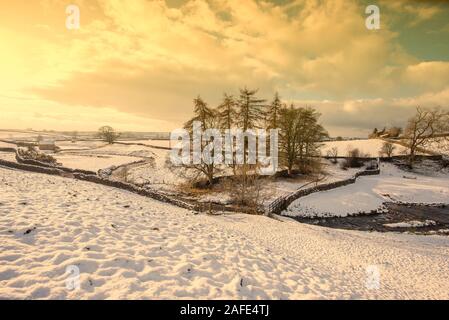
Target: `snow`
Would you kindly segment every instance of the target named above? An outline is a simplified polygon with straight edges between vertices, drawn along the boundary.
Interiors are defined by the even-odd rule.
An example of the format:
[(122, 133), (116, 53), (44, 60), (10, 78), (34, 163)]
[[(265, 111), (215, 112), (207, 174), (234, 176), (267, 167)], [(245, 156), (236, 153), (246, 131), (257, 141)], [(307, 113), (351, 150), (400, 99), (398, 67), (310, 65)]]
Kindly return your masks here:
[(89, 140), (87, 141), (74, 141), (76, 142), (68, 141), (57, 141), (56, 144), (61, 150), (86, 150), (98, 148), (107, 145), (107, 143), (103, 141), (97, 140)]
[(290, 216), (315, 217), (345, 216), (358, 213), (368, 213), (374, 210), (383, 211), (382, 204), (386, 202), (429, 203), (449, 203), (449, 175), (429, 176), (417, 174), (412, 174), (401, 170), (389, 163), (383, 163), (381, 166), (381, 174), (372, 176), (363, 176), (358, 178), (356, 183), (330, 190), (316, 193), (300, 198), (294, 201), (283, 214)]
[(425, 149), (435, 153), (449, 156), (449, 137), (444, 138), (446, 139), (441, 138), (435, 139), (431, 139), (425, 147)]
[(180, 177), (176, 169), (172, 168), (171, 169), (169, 156), (170, 152), (169, 150), (150, 148), (153, 156), (153, 161), (141, 166), (138, 166), (129, 170), (129, 180), (135, 183), (143, 183), (151, 185), (155, 188), (171, 188), (181, 183), (186, 180)]
[(68, 142), (59, 142), (57, 146), (62, 146), (63, 151), (53, 155), (63, 166), (75, 169), (79, 169), (95, 171), (121, 165), (133, 163), (147, 158), (152, 159), (155, 155), (154, 150), (159, 150), (150, 147), (135, 145), (111, 144), (106, 144), (105, 142), (97, 140), (93, 140), (89, 141), (79, 141), (74, 143)]
[[(170, 140), (158, 140), (146, 139), (144, 140), (119, 140), (119, 142), (128, 143), (142, 144), (150, 146), (162, 147), (169, 148), (170, 146)], [(172, 141), (172, 145), (176, 145), (176, 141)]]
[(0, 159), (12, 162), (16, 162), (15, 153), (7, 152), (1, 152), (0, 150)]
[(8, 143), (1, 141), (0, 142), (0, 148), (16, 148), (16, 145), (14, 144)]
[(53, 132), (46, 132), (30, 131), (26, 131), (10, 130), (12, 131), (4, 130), (0, 130), (0, 139), (9, 140), (17, 140), (36, 141), (38, 136), (40, 136), (46, 139), (53, 139), (51, 140), (60, 139), (67, 139), (67, 136), (65, 136), (59, 133)]
[(432, 220), (419, 221), (415, 220), (411, 220), (411, 221), (400, 222), (396, 223), (384, 224), (384, 226), (391, 228), (414, 228), (430, 226), (436, 225), (436, 222)]
[(302, 176), (295, 178), (282, 178), (274, 180), (269, 180), (263, 185), (262, 194), (264, 198), (263, 205), (268, 205), (278, 198), (278, 197), (285, 196), (298, 190), (311, 187), (315, 187), (317, 185), (334, 182), (347, 179), (353, 177), (355, 173), (365, 169), (363, 168), (349, 168), (343, 171), (340, 167), (341, 160), (338, 160), (336, 164), (334, 164), (330, 161), (325, 159), (321, 159), (323, 175), (318, 178), (320, 179), (316, 184), (311, 177), (306, 176)]
[[(385, 141), (378, 139), (362, 139), (358, 140), (332, 141), (324, 142), (321, 150), (321, 154), (326, 157), (328, 153), (333, 147), (337, 148), (339, 157), (343, 157), (347, 156), (349, 150), (357, 148), (360, 152), (368, 157), (379, 157), (379, 153)], [(401, 155), (405, 154), (407, 150), (405, 147), (398, 144), (394, 144), (395, 148), (392, 155)]]
[(66, 154), (59, 153), (51, 155), (56, 158), (58, 162), (62, 164), (62, 166), (69, 168), (85, 170), (96, 171), (114, 166), (119, 166), (125, 164), (134, 162), (140, 160), (140, 158), (127, 156), (109, 155), (88, 155), (70, 154)]
[[(421, 236), (401, 234), (384, 234), (330, 229), (299, 223), (287, 218), (272, 219), (264, 216), (237, 214), (216, 216), (196, 215), (189, 211), (123, 191), (86, 182), (0, 168), (0, 262), (0, 298), (15, 299), (248, 299), (309, 299), (313, 298), (350, 299), (378, 298), (383, 299), (449, 299), (448, 250), (449, 238), (441, 236)], [(80, 271), (80, 290), (66, 290), (67, 266), (77, 266)], [(378, 268), (380, 275), (380, 287), (377, 291), (366, 286), (368, 272), (373, 268)]]

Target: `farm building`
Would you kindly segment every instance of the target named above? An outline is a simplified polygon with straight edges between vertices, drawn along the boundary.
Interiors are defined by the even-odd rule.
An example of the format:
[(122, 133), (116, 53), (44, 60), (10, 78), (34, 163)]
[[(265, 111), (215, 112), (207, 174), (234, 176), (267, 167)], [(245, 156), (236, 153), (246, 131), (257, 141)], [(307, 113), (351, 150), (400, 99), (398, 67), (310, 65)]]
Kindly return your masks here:
[(54, 141), (52, 140), (43, 140), (38, 143), (38, 146), (39, 150), (44, 151), (56, 151), (57, 149), (57, 147)]

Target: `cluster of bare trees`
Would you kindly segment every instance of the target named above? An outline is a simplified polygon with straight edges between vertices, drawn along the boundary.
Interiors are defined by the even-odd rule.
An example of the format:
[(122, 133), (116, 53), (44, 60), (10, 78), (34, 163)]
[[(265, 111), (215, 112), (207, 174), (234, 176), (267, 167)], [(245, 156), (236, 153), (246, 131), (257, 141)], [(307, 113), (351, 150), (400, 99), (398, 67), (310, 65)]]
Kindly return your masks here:
[(417, 107), (415, 115), (408, 120), (404, 133), (404, 138), (409, 150), (409, 166), (412, 167), (415, 161), (415, 154), (420, 151), (425, 151), (426, 148), (432, 145), (437, 148), (439, 147), (446, 148), (449, 143), (449, 111), (438, 108), (432, 109)]
[(296, 108), (292, 105), (289, 107), (283, 107), (279, 110), (280, 148), (280, 156), (281, 162), (287, 169), (290, 175), (295, 168), (302, 173), (309, 173), (313, 171), (317, 163), (316, 159), (320, 154), (320, 141), (328, 135), (326, 131), (318, 121), (320, 116), (312, 107)]
[[(257, 94), (258, 90), (251, 90), (247, 88), (239, 89), (238, 97), (225, 93), (222, 101), (217, 108), (212, 108), (199, 96), (194, 99), (194, 116), (183, 127), (192, 134), (193, 122), (199, 122), (203, 131), (208, 129), (217, 128), (222, 131), (236, 129), (240, 129), (244, 131), (262, 129), (279, 129), (279, 158), (281, 165), (287, 169), (290, 175), (295, 170), (302, 172), (310, 172), (319, 153), (319, 142), (328, 134), (319, 123), (320, 114), (310, 107), (298, 108), (293, 105), (287, 106), (276, 92), (272, 101), (268, 102), (264, 99), (259, 98)], [(250, 177), (257, 176), (258, 166), (250, 165), (246, 163), (238, 165), (234, 160), (232, 166), (234, 179), (240, 179), (236, 184), (242, 186), (243, 194), (255, 180)], [(215, 177), (220, 168), (215, 164), (202, 161), (201, 163), (184, 165), (185, 168), (192, 169), (207, 178), (211, 186)], [(203, 148), (209, 141), (202, 141)], [(244, 148), (248, 147), (247, 140)]]
[[(449, 148), (449, 111), (439, 108), (432, 109), (428, 108), (417, 107), (416, 112), (407, 122), (404, 130), (398, 127), (393, 127), (387, 130), (385, 129), (381, 131), (374, 130), (370, 137), (383, 137), (392, 138), (397, 137), (401, 134), (402, 144), (406, 146), (408, 150), (408, 166), (413, 167), (417, 152), (427, 153), (431, 149), (430, 151), (437, 149), (441, 150)], [(391, 157), (397, 148), (391, 141), (385, 141), (378, 154)]]

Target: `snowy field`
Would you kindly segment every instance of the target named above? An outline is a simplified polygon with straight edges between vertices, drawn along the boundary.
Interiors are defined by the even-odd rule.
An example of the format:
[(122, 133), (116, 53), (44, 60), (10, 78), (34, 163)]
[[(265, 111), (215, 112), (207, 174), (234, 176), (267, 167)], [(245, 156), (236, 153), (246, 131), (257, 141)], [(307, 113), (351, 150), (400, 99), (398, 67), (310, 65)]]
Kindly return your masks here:
[(28, 140), (26, 141), (36, 140), (38, 136), (40, 136), (44, 138), (53, 139), (67, 139), (68, 137), (63, 135), (59, 133), (47, 132), (42, 132), (20, 131), (8, 131), (0, 130), (0, 139), (9, 140)]
[(155, 154), (154, 154), (153, 150), (158, 150), (148, 147), (135, 145), (107, 144), (101, 141), (80, 141), (73, 144), (69, 142), (62, 144), (64, 148), (70, 149), (70, 151), (63, 151), (53, 155), (63, 166), (75, 169), (79, 169), (95, 171), (108, 168), (112, 166), (118, 166), (134, 162), (148, 158), (153, 158)]
[(98, 140), (78, 141), (73, 142), (69, 140), (65, 140), (67, 141), (57, 141), (56, 144), (61, 150), (86, 150), (93, 149), (105, 146), (107, 145), (107, 143), (103, 141)]
[[(85, 182), (0, 168), (0, 247), (0, 298), (41, 299), (104, 299), (109, 298), (144, 299), (169, 298), (212, 299), (287, 299), (336, 298), (348, 299), (371, 298), (392, 299), (408, 298), (449, 298), (449, 238), (440, 236), (419, 236), (400, 234), (385, 234), (338, 230), (306, 225), (284, 218), (277, 220), (265, 217), (239, 214), (219, 216), (194, 215), (192, 212), (123, 191)], [(77, 266), (80, 271), (80, 290), (66, 290), (67, 266)], [(380, 272), (379, 287), (367, 286), (371, 268), (375, 268)]]
[[(162, 147), (169, 148), (170, 146), (170, 140), (158, 140), (146, 139), (144, 140), (117, 140), (120, 142), (127, 143), (144, 144), (150, 146)], [(174, 143), (171, 145), (175, 145), (176, 143), (175, 141), (171, 142)]]
[(67, 154), (57, 154), (53, 155), (61, 165), (68, 168), (77, 169), (95, 171), (102, 169), (108, 168), (112, 166), (118, 166), (129, 163), (141, 160), (140, 158), (128, 156), (108, 155), (89, 155)]
[(406, 172), (399, 169), (393, 165), (388, 163), (381, 163), (381, 175), (359, 177), (355, 183), (342, 187), (327, 191), (316, 193), (300, 198), (293, 202), (283, 214), (290, 216), (315, 217), (316, 216), (345, 216), (362, 212), (369, 212), (373, 210), (381, 209), (382, 203), (387, 202), (428, 203), (449, 203), (449, 173), (443, 172), (439, 174), (435, 173), (431, 176)]
[(0, 148), (16, 148), (16, 145), (14, 144), (4, 142), (0, 141)]
[(5, 152), (1, 152), (0, 150), (0, 159), (12, 162), (16, 162), (15, 153)]
[(359, 171), (364, 170), (364, 168), (349, 168), (346, 170), (341, 170), (339, 163), (335, 164), (328, 160), (322, 158), (322, 165), (323, 175), (319, 177), (321, 179), (317, 183), (313, 183), (313, 179), (310, 177), (304, 177), (285, 179), (277, 179), (273, 181), (268, 180), (263, 186), (262, 194), (264, 199), (263, 200), (264, 205), (268, 205), (279, 197), (285, 196), (298, 190), (299, 189), (313, 187), (317, 185), (334, 182), (347, 179), (352, 177)]
[(152, 153), (153, 160), (144, 165), (131, 168), (129, 172), (129, 180), (139, 184), (144, 183), (157, 189), (168, 189), (173, 190), (173, 187), (186, 181), (177, 172), (177, 170), (171, 167), (169, 157), (170, 151), (168, 150), (153, 148), (148, 148)]
[(107, 144), (94, 149), (87, 152), (81, 152), (84, 154), (92, 154), (105, 155), (103, 154), (112, 155), (133, 156), (140, 157), (154, 157), (154, 150), (158, 150), (153, 148), (145, 146), (135, 145), (110, 144)]
[[(385, 141), (378, 139), (364, 139), (364, 140), (330, 141), (323, 143), (323, 147), (321, 149), (321, 156), (327, 156), (328, 152), (333, 148), (337, 148), (339, 157), (343, 157), (347, 156), (349, 150), (357, 148), (360, 152), (368, 157), (379, 157), (379, 153)], [(407, 149), (401, 145), (395, 144), (394, 145), (396, 148), (393, 153), (393, 155), (402, 155), (406, 153)]]
[(425, 149), (430, 150), (428, 151), (434, 152), (440, 154), (449, 156), (449, 137), (446, 138), (448, 139), (436, 139), (438, 140), (432, 139), (429, 143), (429, 144), (425, 146)]

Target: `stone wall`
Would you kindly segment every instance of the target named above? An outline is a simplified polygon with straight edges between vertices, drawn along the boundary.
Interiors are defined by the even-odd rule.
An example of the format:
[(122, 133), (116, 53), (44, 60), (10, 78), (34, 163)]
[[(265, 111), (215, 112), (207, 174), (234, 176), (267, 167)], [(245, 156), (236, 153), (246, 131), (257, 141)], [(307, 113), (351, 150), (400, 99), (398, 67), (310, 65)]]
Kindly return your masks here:
[(94, 174), (86, 174), (73, 170), (70, 172), (65, 171), (60, 168), (39, 166), (29, 164), (12, 162), (0, 159), (0, 166), (3, 166), (15, 169), (32, 172), (67, 177), (67, 172), (71, 178), (103, 185), (128, 191), (157, 200), (175, 205), (187, 209), (194, 210), (195, 206), (154, 191), (141, 188), (132, 184), (102, 178)]
[(361, 176), (376, 175), (380, 174), (380, 169), (376, 169), (374, 170), (366, 170), (358, 172), (351, 178), (330, 183), (318, 185), (317, 186), (305, 189), (301, 189), (282, 197), (278, 198), (269, 205), (267, 209), (268, 214), (279, 214), (288, 207), (291, 203), (299, 198), (303, 197), (316, 192), (325, 191), (333, 189), (347, 185), (355, 183), (358, 177)]
[(56, 166), (46, 163), (31, 159), (24, 159), (24, 158), (20, 156), (18, 152), (14, 152), (16, 153), (16, 161), (19, 163), (29, 165), (42, 167), (49, 168), (55, 168), (63, 171), (69, 173), (78, 173), (92, 175), (96, 175), (96, 172), (87, 170), (75, 169), (68, 168), (60, 166)]
[(55, 168), (42, 167), (33, 165), (26, 164), (13, 162), (0, 159), (0, 165), (3, 166), (15, 169), (17, 169), (31, 172), (48, 174), (53, 175), (62, 175), (65, 173), (62, 170)]

